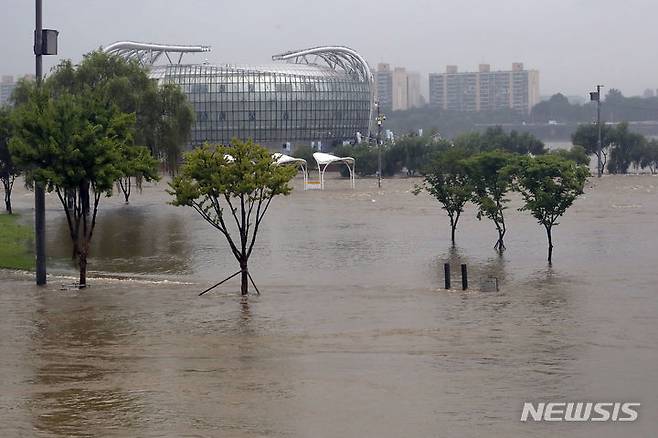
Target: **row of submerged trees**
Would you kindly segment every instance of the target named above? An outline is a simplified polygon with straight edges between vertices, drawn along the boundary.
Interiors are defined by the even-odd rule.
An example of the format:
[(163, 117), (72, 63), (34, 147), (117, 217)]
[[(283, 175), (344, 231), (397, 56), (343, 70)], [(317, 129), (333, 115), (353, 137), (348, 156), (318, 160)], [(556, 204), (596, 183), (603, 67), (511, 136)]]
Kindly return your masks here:
[(6, 208), (11, 213), (11, 190), (17, 176), (24, 173), (26, 185), (43, 184), (48, 191), (56, 194), (65, 212), (73, 249), (73, 257), (79, 265), (81, 288), (86, 285), (87, 257), (96, 222), (99, 204), (103, 195), (110, 196), (116, 183), (128, 203), (133, 185), (157, 179), (160, 163), (171, 172), (179, 161), (193, 122), (193, 112), (180, 89), (171, 85), (159, 86), (139, 64), (97, 51), (86, 55), (78, 66), (66, 61), (61, 62), (40, 85), (27, 81), (20, 83), (13, 95), (14, 107), (0, 109), (0, 177), (4, 186)]
[[(382, 145), (382, 174), (389, 177), (405, 170), (408, 176), (424, 175), (423, 183), (415, 187), (415, 194), (426, 191), (438, 200), (448, 215), (451, 228), (451, 238), (454, 245), (457, 225), (467, 203), (471, 202), (477, 206), (477, 219), (489, 218), (494, 224), (499, 233), (494, 248), (501, 252), (505, 250), (504, 238), (507, 231), (505, 216), (510, 193), (519, 192), (524, 203), (521, 209), (530, 212), (546, 230), (548, 242), (548, 261), (552, 261), (553, 240), (552, 231), (558, 220), (581, 194), (588, 176), (591, 148), (577, 145), (568, 150), (549, 151), (541, 140), (528, 133), (506, 132), (500, 127), (492, 127), (481, 133), (475, 132), (461, 135), (451, 140), (442, 139), (431, 136), (404, 136), (394, 143)], [(335, 155), (355, 157), (356, 173), (362, 176), (374, 175), (378, 170), (378, 146), (365, 143), (340, 146), (335, 151)], [(296, 150), (296, 156), (312, 161), (312, 149)]]
[(557, 221), (583, 192), (584, 185), (590, 173), (588, 168), (558, 154), (547, 154), (535, 156), (527, 154), (523, 155), (500, 150), (487, 151), (474, 153), (464, 148), (454, 147), (446, 151), (438, 153), (423, 170), (424, 180), (422, 184), (416, 186), (414, 193), (418, 194), (424, 190), (436, 198), (448, 215), (450, 222), (452, 243), (455, 244), (455, 235), (459, 220), (468, 202), (472, 202), (477, 208), (477, 219), (488, 218), (495, 224), (498, 235), (494, 248), (502, 253), (505, 249), (504, 238), (507, 231), (505, 213), (511, 192), (519, 192), (524, 203), (520, 210), (529, 211), (546, 230), (548, 242), (548, 262), (552, 262), (553, 241), (552, 236), (552, 228), (559, 223)]

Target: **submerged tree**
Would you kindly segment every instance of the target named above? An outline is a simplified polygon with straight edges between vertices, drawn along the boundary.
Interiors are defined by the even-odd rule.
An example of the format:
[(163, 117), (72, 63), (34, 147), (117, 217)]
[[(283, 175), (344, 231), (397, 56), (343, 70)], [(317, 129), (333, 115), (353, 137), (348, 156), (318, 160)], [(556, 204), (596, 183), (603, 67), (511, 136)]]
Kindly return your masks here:
[(485, 216), (494, 222), (498, 233), (498, 238), (494, 247), (501, 253), (505, 250), (504, 237), (507, 231), (504, 215), (504, 211), (509, 200), (506, 196), (512, 187), (513, 177), (509, 164), (513, 161), (514, 155), (498, 150), (481, 153), (470, 158), (465, 162), (469, 178), (473, 185), (474, 191), (472, 200), (478, 208), (477, 218), (481, 220)]
[[(231, 147), (207, 145), (187, 153), (179, 175), (174, 178), (170, 185), (171, 189), (167, 192), (175, 197), (171, 204), (178, 206), (188, 206), (193, 208), (225, 237), (233, 254), (240, 266), (241, 279), (241, 294), (247, 295), (250, 276), (248, 269), (248, 261), (252, 253), (260, 226), (273, 198), (279, 195), (288, 195), (292, 188), (287, 184), (298, 173), (295, 167), (279, 166), (268, 150), (250, 141), (244, 142), (235, 139)], [(227, 223), (232, 217), (240, 236), (234, 238)]]
[(521, 210), (528, 210), (546, 230), (548, 242), (548, 263), (552, 262), (553, 243), (552, 236), (552, 226), (559, 225), (557, 221), (583, 192), (584, 185), (590, 174), (588, 167), (577, 165), (575, 162), (552, 154), (534, 158), (526, 157), (520, 158), (515, 165), (516, 182), (515, 187), (521, 194), (525, 203)]
[(598, 157), (600, 153), (601, 165), (601, 172), (605, 171), (609, 151), (611, 144), (614, 142), (615, 128), (603, 123), (601, 127), (601, 136), (602, 140), (601, 145), (601, 151), (598, 150), (598, 127), (596, 123), (591, 124), (580, 124), (572, 136), (572, 143), (583, 147), (588, 154), (592, 154)]
[(130, 145), (120, 148), (122, 159), (120, 167), (121, 173), (117, 185), (124, 196), (125, 202), (128, 205), (133, 185), (133, 179), (137, 188), (141, 191), (142, 183), (144, 180), (149, 181), (159, 180), (157, 172), (158, 165), (158, 161), (154, 158), (146, 147), (141, 147)]
[(9, 108), (0, 108), (0, 177), (4, 190), (4, 198), (6, 211), (12, 215), (12, 207), (11, 198), (13, 187), (16, 177), (20, 174), (20, 170), (15, 165), (13, 161), (9, 150), (8, 145), (12, 132), (12, 125)]
[(609, 172), (615, 174), (624, 174), (628, 172), (628, 168), (633, 164), (639, 167), (644, 151), (647, 142), (644, 136), (640, 134), (634, 133), (629, 130), (628, 123), (624, 122), (617, 125), (613, 132), (612, 137), (613, 144), (610, 153), (610, 157), (608, 167)]
[(78, 262), (80, 276), (79, 285), (83, 289), (86, 285), (87, 261), (91, 241), (95, 227), (100, 200), (103, 194), (109, 196), (115, 180), (122, 175), (121, 167), (124, 159), (119, 151), (132, 143), (135, 120), (134, 114), (123, 113), (114, 105), (110, 105), (90, 88), (75, 95), (63, 90), (54, 96), (47, 80), (43, 87), (31, 89), (26, 101), (14, 110), (15, 134), (10, 141), (10, 151), (17, 164), (25, 171), (27, 182), (44, 184), (48, 191), (56, 193), (64, 209), (73, 246), (73, 256)]
[[(136, 120), (133, 144), (126, 145), (123, 152), (127, 160), (133, 162), (132, 157), (144, 158), (138, 168), (125, 168), (124, 177), (116, 182), (125, 198), (129, 199), (133, 181), (138, 185), (143, 180), (157, 179), (158, 161), (162, 161), (168, 170), (173, 171), (178, 163), (184, 146), (187, 142), (193, 121), (193, 110), (178, 86), (169, 84), (161, 86), (148, 76), (148, 71), (135, 61), (127, 60), (119, 56), (98, 51), (86, 54), (82, 63), (76, 67), (69, 60), (63, 61), (58, 65), (48, 81), (54, 93), (67, 92), (77, 95), (91, 89), (108, 104), (117, 106), (120, 111), (135, 114)], [(146, 147), (157, 160), (148, 160), (141, 147)]]
[(455, 246), (455, 234), (458, 222), (466, 204), (472, 198), (473, 187), (463, 160), (469, 156), (465, 149), (453, 148), (439, 154), (424, 171), (425, 179), (422, 185), (415, 185), (414, 194), (418, 195), (423, 189), (437, 199), (449, 216), (451, 229), (451, 242)]

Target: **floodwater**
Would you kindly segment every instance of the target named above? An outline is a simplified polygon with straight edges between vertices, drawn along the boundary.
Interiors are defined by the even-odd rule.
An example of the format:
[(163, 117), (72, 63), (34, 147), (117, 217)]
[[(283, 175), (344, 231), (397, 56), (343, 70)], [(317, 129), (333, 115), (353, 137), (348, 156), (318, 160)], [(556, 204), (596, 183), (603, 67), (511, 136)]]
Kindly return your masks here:
[[(464, 215), (458, 231), (458, 246), (451, 250), (447, 217), (428, 196), (412, 196), (413, 179), (384, 180), (381, 191), (372, 179), (358, 180), (356, 191), (337, 178), (327, 182), (327, 191), (302, 191), (299, 179), (291, 196), (273, 201), (249, 267), (263, 295), (241, 299), (237, 280), (229, 282), (200, 298), (198, 292), (238, 270), (221, 236), (189, 209), (168, 206), (164, 183), (146, 186), (126, 207), (119, 197), (103, 199), (90, 262), (92, 286), (82, 292), (61, 287), (75, 280), (64, 217), (52, 195), (48, 199), (48, 247), (51, 278), (46, 288), (36, 289), (29, 274), (0, 271), (0, 436), (5, 437), (265, 437), (584, 437), (656, 437), (658, 412), (658, 178), (647, 176), (607, 176), (592, 183), (555, 230), (554, 266), (547, 267), (545, 233), (514, 199), (508, 211), (507, 252), (499, 258), (492, 248), (497, 234), (491, 222), (477, 221), (471, 208)], [(642, 403), (636, 423), (521, 423), (520, 418), (523, 401), (629, 401)], [(472, 289), (443, 290), (443, 262), (468, 264)], [(32, 196), (18, 186), (15, 204), (26, 221), (31, 215)], [(494, 277), (500, 282), (498, 292), (491, 285)], [(460, 286), (457, 272), (452, 285)]]

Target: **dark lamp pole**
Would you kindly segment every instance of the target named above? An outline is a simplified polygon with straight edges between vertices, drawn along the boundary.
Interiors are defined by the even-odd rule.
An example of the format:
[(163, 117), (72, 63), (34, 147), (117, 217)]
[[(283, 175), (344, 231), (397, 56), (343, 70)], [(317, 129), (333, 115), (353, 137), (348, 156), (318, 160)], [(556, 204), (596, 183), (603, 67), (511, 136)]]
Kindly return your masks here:
[(381, 188), (382, 170), (382, 155), (381, 157), (382, 149), (382, 143), (381, 134), (383, 121), (386, 121), (386, 116), (380, 113), (380, 102), (375, 102), (376, 107), (377, 111), (376, 121), (377, 125), (377, 136), (378, 158), (378, 187)]
[[(35, 182), (35, 242), (36, 264), (36, 281), (37, 285), (45, 285), (47, 280), (46, 277), (46, 245), (45, 224), (46, 220), (45, 213), (45, 187), (43, 182)], [(44, 30), (42, 23), (42, 0), (35, 0), (35, 21), (34, 44), (36, 85), (40, 88), (42, 80), (42, 55), (53, 55), (57, 54), (57, 38), (58, 32), (54, 30)]]

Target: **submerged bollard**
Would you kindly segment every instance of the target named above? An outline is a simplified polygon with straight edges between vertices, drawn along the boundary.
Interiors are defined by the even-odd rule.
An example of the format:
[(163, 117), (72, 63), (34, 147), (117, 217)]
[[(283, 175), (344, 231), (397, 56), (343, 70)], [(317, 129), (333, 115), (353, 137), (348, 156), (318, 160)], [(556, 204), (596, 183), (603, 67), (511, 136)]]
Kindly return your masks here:
[(445, 289), (450, 289), (451, 285), (450, 272), (450, 264), (448, 263), (444, 263), (444, 267), (445, 285)]
[(467, 291), (468, 287), (468, 282), (467, 265), (465, 264), (461, 264), (461, 269), (462, 289)]

